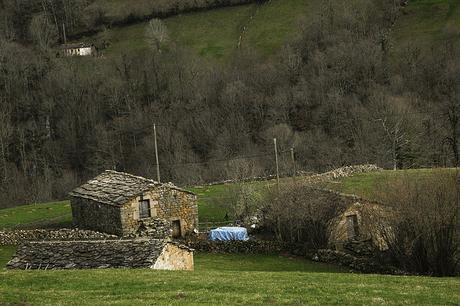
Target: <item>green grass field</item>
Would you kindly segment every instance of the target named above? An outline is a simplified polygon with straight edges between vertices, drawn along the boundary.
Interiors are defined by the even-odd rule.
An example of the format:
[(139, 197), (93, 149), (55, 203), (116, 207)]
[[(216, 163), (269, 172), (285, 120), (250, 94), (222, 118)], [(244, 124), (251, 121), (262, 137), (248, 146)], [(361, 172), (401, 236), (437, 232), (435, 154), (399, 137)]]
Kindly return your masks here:
[(388, 170), (374, 172), (357, 174), (350, 177), (340, 179), (324, 184), (324, 187), (332, 189), (349, 194), (354, 194), (369, 199), (378, 200), (378, 193), (388, 188), (388, 184), (390, 184), (396, 180), (407, 178), (416, 179), (421, 179), (434, 176), (445, 173), (454, 173), (459, 170), (451, 169), (411, 169), (409, 170), (396, 170), (398, 171)]
[(34, 204), (21, 206), (0, 210), (0, 229), (6, 229), (21, 226), (39, 227), (44, 224), (48, 225), (69, 224), (71, 223), (71, 216), (70, 205), (68, 201), (63, 201), (61, 202), (55, 202), (40, 204)]
[(282, 257), (275, 255), (227, 255), (195, 254), (195, 272), (174, 271), (128, 270), (84, 270), (62, 271), (10, 271), (0, 272), (0, 304), (63, 305), (190, 305), (206, 304), (217, 305), (264, 305), (268, 304), (281, 305), (373, 305), (377, 304), (400, 305), (458, 305), (460, 301), (460, 280), (456, 278), (405, 277), (377, 275), (369, 275), (346, 273), (339, 269), (299, 259)]

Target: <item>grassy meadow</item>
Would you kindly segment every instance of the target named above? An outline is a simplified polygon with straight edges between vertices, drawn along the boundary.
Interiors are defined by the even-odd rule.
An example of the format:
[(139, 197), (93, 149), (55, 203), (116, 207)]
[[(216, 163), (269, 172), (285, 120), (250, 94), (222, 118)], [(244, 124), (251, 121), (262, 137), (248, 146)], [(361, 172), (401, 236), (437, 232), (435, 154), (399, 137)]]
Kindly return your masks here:
[(101, 305), (176, 305), (180, 304), (195, 305), (202, 304), (225, 305), (263, 305), (267, 304), (280, 305), (331, 305), (335, 304), (358, 305), (386, 304), (391, 305), (457, 305), (460, 301), (460, 280), (455, 278), (404, 277), (398, 276), (370, 275), (347, 273), (340, 269), (295, 258), (290, 258), (277, 255), (229, 255), (195, 254), (195, 272), (176, 271), (126, 270), (126, 269), (50, 271), (8, 271), (0, 272), (0, 303), (43, 305), (78, 305), (82, 304)]

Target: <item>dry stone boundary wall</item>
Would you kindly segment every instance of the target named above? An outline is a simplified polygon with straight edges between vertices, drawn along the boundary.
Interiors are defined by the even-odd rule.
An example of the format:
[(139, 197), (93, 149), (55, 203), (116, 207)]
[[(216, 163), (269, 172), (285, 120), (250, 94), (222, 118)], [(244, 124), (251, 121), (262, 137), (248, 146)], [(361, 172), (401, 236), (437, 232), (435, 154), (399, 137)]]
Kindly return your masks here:
[(36, 229), (34, 230), (20, 230), (4, 231), (0, 231), (0, 246), (5, 245), (18, 245), (24, 242), (31, 241), (52, 241), (93, 240), (109, 240), (120, 239), (117, 236), (93, 231), (88, 230), (70, 229), (49, 230), (41, 229)]

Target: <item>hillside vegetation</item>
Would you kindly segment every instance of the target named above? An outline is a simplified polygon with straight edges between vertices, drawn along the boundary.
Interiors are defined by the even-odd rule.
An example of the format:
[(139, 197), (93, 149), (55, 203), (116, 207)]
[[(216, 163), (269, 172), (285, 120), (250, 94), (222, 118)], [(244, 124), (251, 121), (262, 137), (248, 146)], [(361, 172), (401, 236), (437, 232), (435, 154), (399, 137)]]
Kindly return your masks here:
[(406, 47), (410, 44), (419, 46), (425, 49), (437, 44), (442, 44), (446, 42), (450, 42), (460, 46), (460, 1), (456, 0), (411, 0), (398, 20), (392, 34), (395, 39), (395, 48)]

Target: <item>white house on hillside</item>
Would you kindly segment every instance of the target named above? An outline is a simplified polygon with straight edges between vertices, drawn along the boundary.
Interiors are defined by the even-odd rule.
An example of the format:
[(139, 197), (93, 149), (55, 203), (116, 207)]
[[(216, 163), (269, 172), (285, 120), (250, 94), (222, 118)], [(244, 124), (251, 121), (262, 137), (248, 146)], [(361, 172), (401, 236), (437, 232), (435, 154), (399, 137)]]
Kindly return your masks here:
[(96, 51), (96, 50), (93, 44), (81, 43), (77, 43), (75, 44), (65, 44), (61, 46), (62, 51), (63, 49), (63, 54), (66, 56), (88, 56), (95, 55)]

